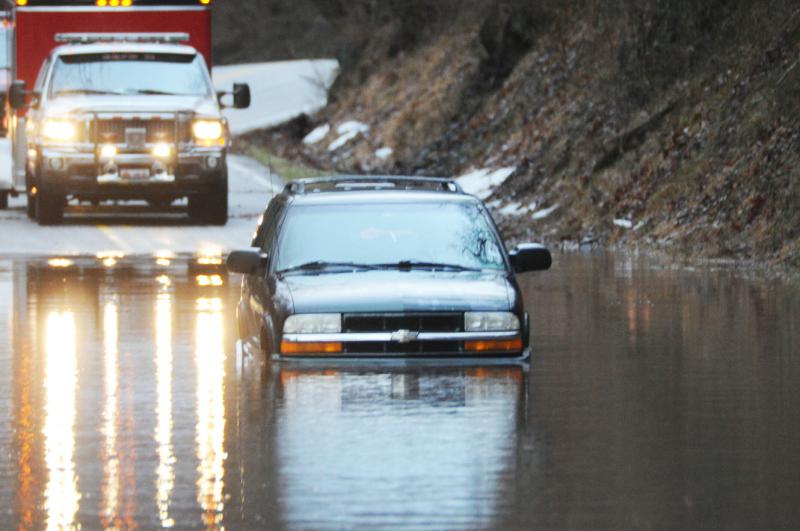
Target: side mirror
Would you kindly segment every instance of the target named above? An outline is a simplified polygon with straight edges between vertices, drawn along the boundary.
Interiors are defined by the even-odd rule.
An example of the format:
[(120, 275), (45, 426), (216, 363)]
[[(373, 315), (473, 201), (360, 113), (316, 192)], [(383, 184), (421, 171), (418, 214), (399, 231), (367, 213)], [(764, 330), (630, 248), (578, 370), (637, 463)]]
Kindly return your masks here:
[(247, 250), (233, 251), (227, 256), (226, 266), (229, 272), (245, 275), (263, 275), (266, 270), (268, 256), (260, 250), (255, 248)]
[(25, 108), (26, 104), (26, 97), (28, 93), (25, 89), (25, 82), (20, 80), (14, 80), (9, 88), (9, 93), (8, 97), (11, 108), (18, 110)]
[(251, 93), (249, 85), (244, 83), (236, 83), (233, 87), (233, 107), (237, 109), (245, 109), (250, 107), (251, 103)]
[(552, 258), (551, 254), (547, 248), (540, 244), (535, 244), (530, 243), (526, 244), (518, 244), (509, 254), (513, 268), (516, 273), (522, 273), (526, 272), (548, 270), (552, 264)]

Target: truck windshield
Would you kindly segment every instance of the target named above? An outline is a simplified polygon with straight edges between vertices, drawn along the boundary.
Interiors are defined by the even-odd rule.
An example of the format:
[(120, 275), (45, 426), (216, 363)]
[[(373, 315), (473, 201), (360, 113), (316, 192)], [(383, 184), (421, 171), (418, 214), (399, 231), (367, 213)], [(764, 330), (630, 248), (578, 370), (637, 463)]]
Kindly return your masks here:
[(436, 264), (450, 268), (503, 270), (505, 265), (499, 241), (482, 208), (478, 204), (449, 202), (437, 203), (404, 203), (295, 206), (289, 209), (278, 245), (277, 268), (281, 272), (301, 269), (311, 264), (317, 265), (350, 263), (368, 267), (412, 267), (425, 264)]
[(100, 54), (80, 54), (60, 56), (53, 67), (50, 88), (50, 97), (85, 94), (100, 95), (151, 95), (155, 94), (205, 96), (210, 93), (210, 87), (203, 62), (198, 55), (179, 54), (125, 53), (102, 53)]

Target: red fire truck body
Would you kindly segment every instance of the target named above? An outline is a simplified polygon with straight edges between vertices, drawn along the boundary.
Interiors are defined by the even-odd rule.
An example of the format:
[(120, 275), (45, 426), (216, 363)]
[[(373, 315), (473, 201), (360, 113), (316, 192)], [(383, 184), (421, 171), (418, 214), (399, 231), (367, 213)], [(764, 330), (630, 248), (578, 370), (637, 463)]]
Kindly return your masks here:
[(15, 41), (14, 60), (16, 72), (16, 79), (25, 81), (28, 88), (32, 86), (44, 61), (57, 44), (55, 38), (57, 34), (76, 33), (186, 33), (190, 36), (188, 44), (204, 55), (208, 68), (212, 66), (211, 47), (211, 17), (210, 6), (195, 0), (191, 2), (132, 2), (130, 7), (113, 7), (107, 2), (40, 2), (29, 0), (15, 8)]

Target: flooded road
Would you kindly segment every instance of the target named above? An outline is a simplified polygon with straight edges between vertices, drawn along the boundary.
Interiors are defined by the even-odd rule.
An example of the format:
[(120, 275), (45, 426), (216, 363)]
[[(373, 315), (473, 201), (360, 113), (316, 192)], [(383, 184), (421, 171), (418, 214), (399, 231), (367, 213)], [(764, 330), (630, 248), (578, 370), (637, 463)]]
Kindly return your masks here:
[(513, 528), (668, 528), (789, 529), (800, 525), (800, 288), (777, 281), (745, 280), (730, 272), (673, 270), (654, 260), (604, 255), (556, 255), (553, 271), (521, 278), (533, 325), (534, 356), (530, 366), (270, 366), (236, 354), (234, 316), (239, 280), (226, 275), (213, 258), (99, 256), (82, 259), (0, 259), (0, 505), (6, 512), (3, 527), (249, 527), (334, 529), (360, 527)]

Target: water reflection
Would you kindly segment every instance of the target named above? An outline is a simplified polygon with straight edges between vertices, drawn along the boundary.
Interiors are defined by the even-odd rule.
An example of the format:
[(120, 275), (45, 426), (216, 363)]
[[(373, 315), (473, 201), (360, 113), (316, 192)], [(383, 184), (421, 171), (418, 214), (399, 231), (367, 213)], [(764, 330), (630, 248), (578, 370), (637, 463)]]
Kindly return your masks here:
[(172, 328), (172, 298), (167, 286), (162, 285), (156, 301), (156, 380), (157, 398), (155, 439), (157, 444), (158, 462), (156, 473), (156, 501), (158, 509), (159, 520), (162, 527), (172, 527), (175, 523), (170, 514), (170, 504), (175, 481), (174, 472), (175, 457), (173, 451), (172, 437), (173, 421), (172, 385), (173, 373)]
[(120, 462), (118, 452), (119, 409), (119, 353), (118, 349), (119, 329), (118, 302), (113, 298), (106, 302), (103, 315), (104, 369), (104, 391), (102, 421), (104, 474), (103, 475), (101, 520), (104, 527), (119, 527), (121, 523), (119, 517), (120, 479)]
[(74, 463), (75, 441), (74, 427), (76, 414), (75, 399), (77, 372), (75, 313), (53, 311), (48, 315), (45, 333), (46, 348), (46, 370), (44, 383), (46, 400), (45, 407), (45, 421), (43, 431), (45, 442), (45, 461), (48, 472), (47, 484), (45, 490), (45, 509), (47, 513), (47, 527), (63, 528), (74, 525), (81, 497), (78, 488), (78, 479)]
[(221, 298), (198, 298), (196, 307), (197, 313), (196, 335), (197, 397), (197, 422), (196, 435), (199, 478), (197, 479), (198, 501), (203, 511), (202, 518), (206, 526), (219, 526), (223, 520), (224, 498), (223, 498), (225, 450), (225, 416), (224, 399), (225, 365), (226, 359), (223, 342), (224, 330)]
[(281, 498), (285, 521), (293, 528), (325, 528), (348, 527), (354, 522), (373, 528), (401, 524), (408, 527), (439, 527), (476, 528), (490, 524), (502, 508), (502, 482), (514, 469), (514, 449), (525, 393), (522, 368), (419, 370), (404, 368), (388, 370), (377, 367), (366, 371), (346, 371), (280, 370), (278, 381), (277, 454), (282, 482)]

